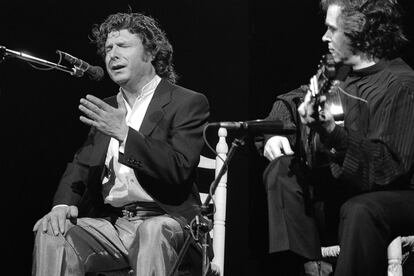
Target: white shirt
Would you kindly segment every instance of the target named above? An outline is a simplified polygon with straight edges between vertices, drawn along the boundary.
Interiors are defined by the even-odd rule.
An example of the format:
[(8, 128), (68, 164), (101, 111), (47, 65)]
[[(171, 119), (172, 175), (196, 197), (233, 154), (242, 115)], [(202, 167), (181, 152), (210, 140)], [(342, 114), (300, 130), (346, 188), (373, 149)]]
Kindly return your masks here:
[[(108, 175), (104, 177), (102, 184), (103, 186), (102, 193), (105, 203), (111, 204), (112, 206), (119, 207), (132, 202), (139, 201), (143, 201), (150, 202), (154, 201), (152, 198), (142, 187), (135, 176), (133, 169), (118, 162), (119, 151), (123, 153), (126, 140), (124, 140), (120, 146), (118, 140), (111, 138), (106, 157), (105, 165), (108, 170)], [(124, 99), (127, 110), (126, 121), (127, 125), (137, 131), (139, 130), (155, 90), (161, 80), (161, 79), (157, 74), (152, 80), (143, 87), (140, 94), (131, 108), (125, 99)]]

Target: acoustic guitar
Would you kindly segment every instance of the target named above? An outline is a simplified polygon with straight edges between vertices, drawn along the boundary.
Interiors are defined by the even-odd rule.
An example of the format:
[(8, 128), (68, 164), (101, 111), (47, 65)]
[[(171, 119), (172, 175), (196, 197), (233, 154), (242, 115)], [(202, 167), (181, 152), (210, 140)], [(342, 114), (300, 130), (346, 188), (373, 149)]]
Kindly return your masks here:
[[(329, 109), (334, 118), (335, 122), (338, 124), (343, 124), (344, 117), (344, 113), (338, 87), (341, 81), (337, 79), (339, 74), (341, 78), (345, 78), (348, 72), (344, 73), (338, 74), (334, 60), (331, 54), (326, 54), (321, 60), (316, 73), (310, 80), (309, 89), (311, 96), (311, 100), (314, 104), (314, 110), (313, 117), (317, 120), (319, 120), (319, 115), (321, 110)], [(312, 129), (307, 126), (305, 128), (305, 146), (306, 162), (309, 167), (312, 168), (328, 165), (328, 156), (320, 141), (318, 133), (313, 129)], [(321, 101), (322, 94), (326, 97), (326, 101)]]

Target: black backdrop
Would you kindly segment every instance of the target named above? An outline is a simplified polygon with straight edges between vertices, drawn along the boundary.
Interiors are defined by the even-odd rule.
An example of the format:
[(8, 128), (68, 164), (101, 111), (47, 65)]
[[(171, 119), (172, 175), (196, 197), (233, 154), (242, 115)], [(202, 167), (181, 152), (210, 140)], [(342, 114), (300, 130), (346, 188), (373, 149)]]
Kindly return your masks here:
[[(320, 39), (324, 31), (323, 18), (316, 0), (292, 1), (254, 1), (244, 0), (210, 1), (192, 0), (170, 1), (16, 1), (0, 4), (0, 45), (51, 61), (57, 61), (56, 49), (66, 51), (95, 65), (103, 66), (103, 62), (96, 54), (95, 47), (88, 39), (92, 25), (101, 21), (110, 13), (130, 10), (146, 13), (158, 19), (174, 47), (175, 68), (181, 77), (178, 84), (203, 93), (208, 97), (211, 107), (211, 121), (239, 121), (262, 118), (267, 115), (276, 96), (307, 82), (313, 73), (325, 48)], [(29, 275), (33, 242), (32, 225), (51, 208), (51, 200), (62, 172), (75, 151), (82, 144), (88, 129), (78, 119), (80, 114), (77, 108), (79, 99), (89, 92), (102, 98), (113, 94), (117, 88), (107, 77), (101, 82), (93, 82), (86, 77), (76, 78), (58, 70), (46, 71), (37, 70), (22, 60), (8, 59), (0, 64), (1, 176), (2, 229), (6, 229), (1, 245), (6, 255), (4, 267), (9, 267), (15, 271), (12, 275)], [(266, 162), (257, 155), (248, 138), (248, 144), (237, 152), (229, 168), (225, 275), (266, 275), (270, 266), (266, 256), (266, 204), (260, 176)], [(414, 41), (414, 35), (408, 17), (413, 14), (413, 4), (407, 0), (403, 2), (407, 14), (405, 23), (409, 37)], [(413, 66), (414, 56), (411, 43), (404, 51), (404, 57)], [(236, 131), (229, 131), (228, 143), (243, 134)], [(208, 132), (209, 141), (215, 144), (213, 129)]]

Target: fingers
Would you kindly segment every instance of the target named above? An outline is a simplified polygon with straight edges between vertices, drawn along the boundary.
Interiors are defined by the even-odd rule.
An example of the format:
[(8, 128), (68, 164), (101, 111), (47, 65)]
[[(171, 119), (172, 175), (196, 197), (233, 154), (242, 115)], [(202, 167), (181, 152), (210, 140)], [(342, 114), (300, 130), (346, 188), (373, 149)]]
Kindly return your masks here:
[(274, 158), (270, 155), (270, 151), (267, 151), (265, 148), (264, 150), (264, 154), (263, 154), (265, 158), (266, 158), (270, 161), (274, 160), (272, 159)]
[(84, 98), (80, 99), (80, 101), (79, 110), (84, 113), (87, 117), (83, 116), (80, 116), (80, 121), (88, 125), (98, 127), (98, 121), (99, 123), (104, 115), (106, 109), (107, 111), (108, 109), (107, 104), (102, 101), (99, 99), (91, 95), (87, 95), (85, 100)]
[(86, 99), (93, 104), (99, 108), (105, 111), (110, 110), (112, 108), (111, 106), (100, 99), (92, 95), (88, 95), (90, 94), (86, 95)]
[(93, 120), (90, 119), (84, 116), (80, 116), (79, 118), (81, 122), (82, 122), (88, 125), (93, 126), (98, 128), (98, 123)]
[(277, 145), (272, 145), (270, 148), (270, 154), (271, 160), (273, 160), (283, 155), (281, 151), (280, 145), (279, 144)]
[(43, 218), (41, 219), (39, 219), (35, 224), (32, 230), (33, 231), (35, 232), (38, 231), (39, 226), (42, 224)]
[(73, 206), (69, 206), (69, 212), (67, 214), (67, 218), (77, 218), (78, 216), (78, 209), (77, 207), (72, 205)]
[[(40, 229), (44, 232), (48, 232), (48, 227), (50, 224), (50, 228), (54, 235), (58, 235), (59, 233), (64, 234), (66, 229), (65, 228), (66, 223), (67, 213), (69, 213), (69, 209), (68, 206), (60, 206), (53, 209), (46, 215), (40, 220), (36, 223), (33, 229), (34, 231), (38, 230), (38, 229), (41, 223), (42, 229)], [(77, 214), (77, 210), (76, 208), (76, 212)]]
[(107, 112), (112, 111), (114, 108), (98, 98), (92, 95), (86, 95), (86, 99), (84, 98), (80, 99), (79, 111), (80, 110), (81, 111), (91, 119), (96, 121), (97, 120), (103, 117), (106, 111)]
[(65, 230), (65, 224), (66, 216), (63, 217), (63, 220), (62, 218), (62, 214), (59, 212), (51, 212), (50, 215), (50, 223), (52, 230), (55, 235), (58, 235), (59, 233), (59, 232), (63, 234)]
[(281, 156), (286, 155), (290, 155), (294, 154), (290, 146), (289, 140), (286, 137), (282, 136), (272, 136), (266, 143), (264, 150), (264, 156), (270, 161), (271, 161)]
[(279, 150), (279, 145), (278, 136), (274, 136), (267, 141), (265, 146), (264, 149), (264, 156), (270, 161), (274, 160), (277, 157), (281, 155), (280, 148)]
[[(80, 98), (80, 104), (79, 109), (80, 109), (84, 112), (89, 114), (100, 114), (102, 111), (102, 109), (98, 106), (92, 102), (91, 102), (86, 99), (82, 98), (81, 100)], [(82, 108), (84, 109), (81, 109)]]
[(312, 96), (314, 96), (318, 94), (319, 94), (319, 90), (317, 78), (316, 76), (313, 76), (310, 81), (310, 89), (312, 93)]
[(307, 107), (305, 107), (306, 103), (304, 102), (303, 102), (299, 105), (298, 110), (298, 112), (301, 118), (306, 116), (306, 112), (305, 108)]
[[(306, 125), (315, 122), (315, 118), (313, 118), (314, 110), (314, 104), (312, 100), (312, 96), (313, 92), (312, 91), (308, 91), (308, 92), (305, 96), (304, 100), (299, 106), (297, 110), (300, 117), (302, 123)], [(313, 81), (311, 81), (311, 86), (313, 85)]]
[(298, 108), (298, 113), (300, 117), (302, 124), (304, 124), (306, 125), (314, 121), (314, 119), (310, 116), (313, 114), (313, 110), (311, 104), (308, 102), (302, 102)]
[(294, 153), (291, 148), (290, 145), (289, 141), (286, 137), (286, 139), (282, 139), (281, 141), (282, 147), (282, 149), (285, 155), (293, 155)]
[(309, 103), (311, 100), (312, 96), (313, 96), (311, 91), (308, 91), (306, 94), (303, 102), (305, 103)]

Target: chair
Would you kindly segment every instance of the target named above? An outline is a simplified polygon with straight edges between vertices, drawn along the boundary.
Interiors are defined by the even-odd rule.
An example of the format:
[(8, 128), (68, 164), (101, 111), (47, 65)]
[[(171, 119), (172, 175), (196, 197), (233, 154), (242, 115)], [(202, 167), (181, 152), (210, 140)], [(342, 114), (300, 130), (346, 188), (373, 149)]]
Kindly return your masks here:
[[(225, 173), (220, 180), (217, 187), (214, 195), (215, 211), (213, 221), (213, 229), (210, 233), (213, 240), (213, 247), (214, 257), (212, 261), (212, 264), (218, 267), (220, 276), (224, 276), (224, 263), (225, 241), (225, 231), (226, 211), (227, 181), (227, 173)], [(216, 146), (216, 151), (218, 155), (215, 160), (201, 156), (198, 168), (211, 169), (215, 169), (215, 175), (216, 177), (222, 167), (228, 151), (228, 146), (226, 141), (227, 131), (225, 128), (220, 128), (218, 131), (219, 140)], [(200, 193), (200, 197), (202, 202), (207, 198), (208, 194), (204, 193)]]
[[(399, 236), (394, 239), (389, 245), (387, 249), (388, 269), (388, 276), (402, 276), (403, 274), (402, 270), (403, 258), (402, 250), (403, 244), (409, 244), (413, 249), (414, 245), (414, 236), (401, 237)], [(325, 247), (321, 247), (322, 257), (326, 258), (333, 257), (338, 257), (340, 253), (340, 248), (338, 244), (333, 246)], [(409, 252), (403, 256), (406, 258), (410, 252)]]
[[(213, 240), (213, 247), (214, 257), (212, 261), (212, 270), (218, 271), (220, 276), (224, 276), (224, 261), (225, 239), (226, 204), (227, 186), (226, 188), (227, 178), (227, 173), (225, 173), (220, 180), (217, 187), (213, 198), (215, 206), (215, 211), (213, 219), (213, 228), (210, 233), (210, 235)], [(219, 138), (215, 148), (218, 155), (216, 159), (208, 158), (204, 156), (200, 156), (200, 160), (198, 166), (200, 168), (211, 170), (215, 170), (215, 175), (216, 177), (223, 165), (223, 162), (226, 158), (228, 150), (228, 146), (226, 141), (227, 131), (225, 128), (219, 128), (218, 133)], [(125, 269), (120, 271), (106, 272), (90, 273), (89, 276), (128, 276), (130, 271)], [(200, 197), (203, 204), (208, 195), (207, 193), (200, 193)]]

